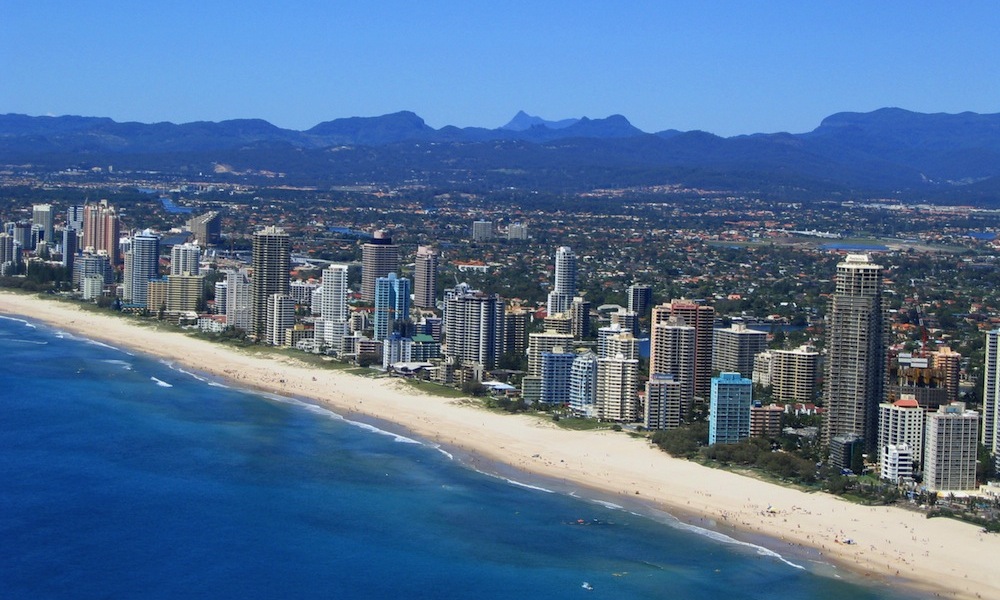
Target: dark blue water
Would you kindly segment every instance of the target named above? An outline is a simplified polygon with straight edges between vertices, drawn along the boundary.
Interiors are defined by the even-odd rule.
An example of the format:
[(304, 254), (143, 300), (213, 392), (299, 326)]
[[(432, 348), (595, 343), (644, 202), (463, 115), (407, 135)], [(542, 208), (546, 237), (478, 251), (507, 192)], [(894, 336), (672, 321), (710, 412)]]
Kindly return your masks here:
[(724, 542), (668, 524), (663, 516), (648, 518), (579, 498), (527, 488), (465, 468), (437, 448), (346, 421), (318, 407), (231, 389), (147, 358), (15, 320), (0, 318), (0, 526), (0, 598), (569, 598), (887, 598), (885, 589), (860, 586), (797, 568), (752, 546)]
[(193, 208), (181, 206), (173, 202), (172, 198), (165, 196), (161, 196), (159, 199), (166, 212), (173, 214), (188, 214), (193, 212)]

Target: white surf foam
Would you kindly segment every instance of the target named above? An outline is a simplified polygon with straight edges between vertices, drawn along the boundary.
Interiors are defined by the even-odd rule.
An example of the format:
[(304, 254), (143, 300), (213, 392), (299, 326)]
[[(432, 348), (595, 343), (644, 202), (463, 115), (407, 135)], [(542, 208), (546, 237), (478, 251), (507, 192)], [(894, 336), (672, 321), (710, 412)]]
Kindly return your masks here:
[(150, 377), (151, 380), (155, 382), (158, 386), (162, 387), (171, 388), (173, 387), (173, 385), (159, 379), (155, 377)]

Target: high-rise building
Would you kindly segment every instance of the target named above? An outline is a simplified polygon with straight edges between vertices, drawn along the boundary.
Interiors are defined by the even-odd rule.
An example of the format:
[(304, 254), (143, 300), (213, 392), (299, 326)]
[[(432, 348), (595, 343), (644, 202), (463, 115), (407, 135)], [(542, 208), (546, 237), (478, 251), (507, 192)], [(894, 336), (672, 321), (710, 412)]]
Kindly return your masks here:
[(776, 404), (763, 405), (755, 402), (751, 408), (750, 413), (750, 437), (778, 437), (781, 433), (781, 428), (782, 416), (784, 413), (784, 407)]
[(226, 283), (226, 322), (229, 327), (249, 332), (253, 322), (253, 299), (251, 282), (246, 270), (228, 272)]
[(849, 255), (837, 267), (835, 291), (827, 318), (827, 359), (825, 385), (827, 411), (824, 430), (824, 441), (843, 435), (857, 435), (863, 437), (866, 451), (873, 455), (877, 447), (878, 425), (878, 405), (885, 400), (886, 368), (886, 353), (888, 329), (882, 299), (882, 267), (871, 262), (867, 255)]
[(32, 223), (40, 229), (41, 233), (41, 238), (53, 247), (56, 243), (54, 225), (54, 213), (50, 204), (38, 204), (33, 206), (33, 214)]
[(747, 328), (744, 323), (735, 323), (728, 328), (714, 329), (714, 336), (712, 366), (713, 370), (731, 372), (738, 372), (745, 377), (752, 375), (755, 356), (767, 349), (767, 336), (765, 332)]
[(506, 314), (506, 339), (505, 344), (506, 352), (512, 353), (519, 356), (523, 355), (527, 347), (527, 333), (529, 318), (529, 311), (518, 307), (510, 309)]
[(320, 312), (321, 317), (326, 320), (344, 323), (348, 321), (348, 264), (330, 264), (322, 273), (322, 298)]
[[(924, 420), (925, 412), (912, 397), (906, 397), (891, 403), (883, 403), (879, 405), (879, 432), (878, 445), (880, 453), (886, 452), (887, 446), (905, 444), (910, 448), (910, 455), (914, 463), (918, 465), (922, 462), (923, 439), (925, 425)], [(883, 472), (882, 477), (887, 478)]]
[(931, 366), (943, 374), (944, 384), (946, 390), (949, 403), (958, 401), (959, 386), (961, 369), (962, 355), (947, 346), (941, 346), (938, 350), (931, 353)]
[(289, 286), (289, 294), (297, 306), (308, 308), (312, 313), (312, 305), (314, 294), (321, 286), (320, 282), (314, 279), (307, 280), (291, 280)]
[(193, 217), (187, 223), (195, 243), (201, 247), (205, 247), (219, 244), (221, 241), (221, 214), (217, 211), (209, 211), (207, 213)]
[(639, 399), (637, 394), (638, 384), (638, 359), (626, 359), (621, 353), (611, 357), (597, 359), (597, 382), (595, 398), (595, 410), (597, 418), (603, 421), (624, 422), (629, 423), (639, 421), (641, 417)]
[(581, 297), (575, 297), (572, 303), (570, 311), (572, 319), (572, 333), (577, 340), (581, 340), (590, 336), (590, 310), (591, 306), (590, 302)]
[(0, 235), (0, 265), (13, 264), (17, 262), (18, 258), (13, 236), (3, 231)]
[(71, 205), (67, 207), (65, 228), (83, 232), (84, 214), (84, 207), (81, 205)]
[(573, 344), (573, 336), (569, 333), (560, 333), (550, 330), (529, 334), (529, 340), (527, 352), (528, 358), (528, 376), (540, 377), (542, 364), (541, 355), (547, 352), (552, 352), (554, 348), (558, 347), (567, 348), (572, 348)]
[(640, 331), (639, 321), (640, 313), (621, 308), (610, 314), (611, 325), (619, 325), (623, 328), (633, 333), (633, 335), (639, 335)]
[(665, 321), (672, 317), (682, 320), (682, 324), (693, 327), (695, 331), (694, 362), (694, 395), (703, 399), (709, 396), (712, 371), (712, 350), (714, 319), (714, 308), (691, 300), (677, 299), (652, 308), (651, 327), (651, 357), (657, 353), (656, 348), (659, 342), (655, 325)]
[(75, 258), (79, 249), (79, 238), (77, 230), (68, 228), (62, 230), (62, 264), (71, 274), (73, 269)]
[(939, 407), (938, 411), (927, 416), (925, 435), (924, 487), (931, 491), (960, 491), (977, 489), (975, 476), (978, 445), (979, 423), (979, 413), (966, 409), (964, 403), (959, 402)]
[(887, 481), (898, 484), (904, 481), (912, 480), (914, 473), (914, 467), (913, 448), (906, 443), (891, 444), (882, 448), (880, 452), (880, 478)]
[(666, 374), (653, 374), (646, 384), (646, 396), (643, 425), (650, 430), (671, 429), (681, 426), (685, 410), (685, 397), (683, 384), (672, 375)]
[(595, 413), (594, 405), (596, 396), (597, 374), (597, 357), (593, 352), (585, 351), (575, 357), (571, 368), (569, 398), (569, 405), (572, 412), (577, 416), (594, 417)]
[(219, 315), (225, 315), (227, 311), (228, 282), (225, 280), (221, 280), (215, 282), (214, 289), (214, 300), (213, 313)]
[(82, 289), (82, 283), (85, 278), (92, 276), (100, 276), (103, 285), (114, 283), (114, 273), (106, 255), (84, 254), (74, 261), (73, 278), (73, 286)]
[[(409, 319), (410, 297), (410, 283), (409, 279), (397, 277), (396, 273), (390, 273), (385, 277), (381, 277), (376, 280), (375, 304), (373, 316), (374, 340), (383, 340), (391, 333), (399, 329), (400, 324), (405, 324)], [(406, 332), (402, 331), (404, 337)]]
[(146, 306), (147, 300), (148, 284), (150, 280), (159, 278), (159, 237), (148, 229), (132, 237), (131, 249), (126, 256), (124, 278), (124, 301), (137, 305)]
[(113, 268), (119, 264), (120, 221), (116, 210), (106, 200), (102, 200), (98, 203), (88, 203), (83, 208), (83, 250), (106, 255)]
[[(769, 352), (770, 360), (770, 367), (768, 373), (768, 383), (763, 383), (772, 387), (772, 398), (777, 401), (784, 402), (811, 403), (815, 401), (819, 359), (819, 353), (810, 347), (805, 345), (792, 350), (773, 350)], [(758, 356), (766, 354), (762, 352)]]
[(439, 259), (437, 251), (428, 246), (419, 246), (416, 253), (414, 276), (414, 296), (413, 303), (415, 307), (432, 309), (436, 307), (437, 272)]
[(628, 311), (636, 313), (641, 318), (646, 316), (652, 305), (652, 289), (650, 285), (634, 284), (627, 287), (627, 305)]
[(986, 333), (984, 378), (982, 441), (994, 457), (1000, 456), (1000, 406), (1000, 327)]
[(263, 340), (266, 344), (277, 346), (285, 345), (287, 331), (295, 326), (295, 304), (292, 298), (285, 294), (278, 293), (268, 296), (266, 302), (266, 313)]
[(577, 295), (577, 264), (576, 257), (571, 248), (564, 246), (557, 249), (555, 259), (554, 282), (553, 288), (548, 297), (547, 314), (555, 314), (569, 311), (572, 301)]
[(949, 403), (946, 370), (933, 367), (931, 356), (900, 353), (889, 359), (888, 380), (886, 396), (890, 401), (911, 395), (926, 412), (935, 412), (938, 407)]
[(505, 307), (503, 299), (495, 294), (489, 295), (468, 289), (466, 285), (461, 291), (448, 295), (445, 302), (444, 321), (444, 337), (447, 344), (445, 354), (455, 360), (457, 364), (468, 363), (481, 365), (486, 371), (495, 368), (504, 351), (505, 327), (504, 323)]
[(711, 379), (709, 426), (709, 445), (736, 443), (750, 436), (750, 415), (752, 404), (752, 381), (734, 372), (723, 372), (717, 377)]
[(362, 300), (373, 304), (375, 297), (375, 285), (377, 279), (399, 270), (399, 247), (393, 243), (390, 233), (385, 230), (379, 230), (374, 233), (372, 240), (362, 246)]
[(529, 239), (527, 225), (520, 223), (512, 223), (508, 228), (508, 240), (515, 240), (520, 241)]
[(471, 234), (472, 241), (488, 241), (493, 239), (493, 225), (492, 221), (482, 220), (477, 220), (472, 223)]
[(182, 312), (197, 312), (204, 300), (204, 277), (199, 275), (179, 274), (168, 276), (167, 283), (166, 311), (171, 313)]
[(684, 324), (682, 319), (674, 317), (653, 324), (651, 332), (650, 361), (650, 380), (656, 375), (672, 375), (682, 387), (682, 418), (687, 418), (694, 401), (697, 330), (692, 326)]
[(182, 274), (196, 275), (200, 275), (200, 265), (201, 249), (200, 245), (189, 243), (174, 245), (171, 249), (171, 262), (170, 275), (184, 275)]
[(541, 353), (541, 378), (540, 401), (544, 403), (559, 406), (567, 405), (570, 400), (570, 388), (572, 372), (572, 368), (576, 355), (561, 347), (556, 347), (550, 352)]
[[(290, 269), (290, 240), (288, 234), (278, 227), (269, 226), (253, 234), (252, 259), (253, 272), (251, 282), (252, 318), (248, 335), (267, 341), (268, 334), (272, 334), (272, 339), (283, 339), (284, 329), (293, 325), (286, 325), (284, 320), (277, 321), (275, 327), (282, 326), (279, 334), (277, 329), (268, 330), (268, 316), (269, 300), (273, 295), (288, 296), (290, 289), (289, 273)], [(274, 301), (269, 305), (274, 309), (284, 310), (285, 305), (284, 301)], [(285, 314), (279, 311), (277, 318), (284, 319)], [(293, 304), (292, 313), (294, 317), (294, 304), (289, 296), (288, 301)]]

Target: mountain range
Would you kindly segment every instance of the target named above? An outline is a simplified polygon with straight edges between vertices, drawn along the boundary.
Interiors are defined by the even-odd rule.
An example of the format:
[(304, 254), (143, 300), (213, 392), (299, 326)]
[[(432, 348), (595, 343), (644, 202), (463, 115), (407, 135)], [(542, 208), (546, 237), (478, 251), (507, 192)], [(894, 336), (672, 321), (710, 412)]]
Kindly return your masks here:
[(488, 188), (529, 187), (557, 191), (580, 191), (593, 188), (677, 184), (784, 196), (884, 196), (888, 194), (994, 206), (1000, 196), (1000, 114), (923, 114), (896, 108), (886, 108), (866, 113), (843, 112), (828, 116), (811, 132), (758, 134), (725, 138), (701, 131), (642, 132), (619, 114), (600, 119), (579, 118), (549, 121), (520, 112), (508, 123), (496, 129), (446, 126), (435, 130), (413, 112), (329, 120), (304, 131), (282, 129), (263, 120), (249, 119), (178, 124), (119, 122), (100, 117), (0, 115), (0, 163), (58, 168), (106, 164), (179, 173), (210, 172), (221, 163), (227, 173), (281, 172), (288, 181), (335, 185), (368, 182), (388, 184), (418, 180), (434, 185), (463, 185)]

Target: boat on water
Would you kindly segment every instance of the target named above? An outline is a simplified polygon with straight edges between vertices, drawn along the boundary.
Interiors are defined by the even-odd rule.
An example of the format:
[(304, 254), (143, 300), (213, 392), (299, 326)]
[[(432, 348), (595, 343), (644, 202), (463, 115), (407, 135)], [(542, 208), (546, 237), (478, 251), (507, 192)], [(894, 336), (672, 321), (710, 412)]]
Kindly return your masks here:
[(593, 586), (588, 582), (584, 581), (581, 587), (584, 589), (589, 590), (593, 590)]

